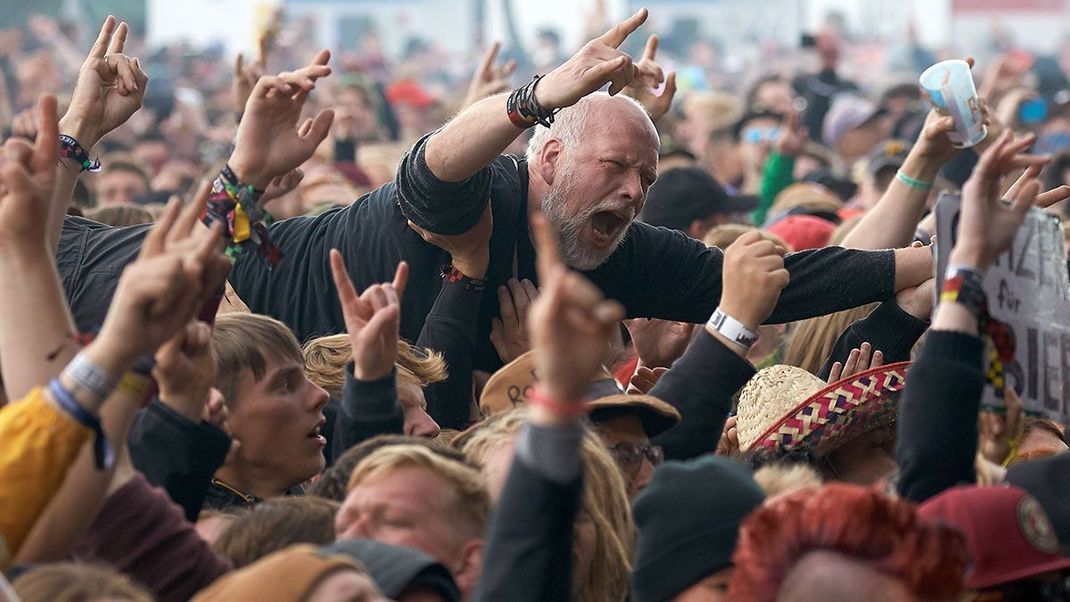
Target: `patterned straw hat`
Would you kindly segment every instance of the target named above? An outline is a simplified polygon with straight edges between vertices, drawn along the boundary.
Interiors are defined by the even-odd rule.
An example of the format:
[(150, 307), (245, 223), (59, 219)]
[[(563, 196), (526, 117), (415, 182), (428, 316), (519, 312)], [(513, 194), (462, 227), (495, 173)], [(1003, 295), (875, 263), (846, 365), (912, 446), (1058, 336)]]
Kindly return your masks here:
[(891, 423), (895, 420), (899, 394), (904, 387), (909, 361), (884, 366), (856, 374), (835, 383), (828, 384), (801, 368), (779, 365), (760, 370), (745, 386), (740, 395), (737, 414), (737, 429), (741, 451), (753, 451), (763, 447), (773, 449), (810, 449), (820, 458), (840, 445), (866, 432)]

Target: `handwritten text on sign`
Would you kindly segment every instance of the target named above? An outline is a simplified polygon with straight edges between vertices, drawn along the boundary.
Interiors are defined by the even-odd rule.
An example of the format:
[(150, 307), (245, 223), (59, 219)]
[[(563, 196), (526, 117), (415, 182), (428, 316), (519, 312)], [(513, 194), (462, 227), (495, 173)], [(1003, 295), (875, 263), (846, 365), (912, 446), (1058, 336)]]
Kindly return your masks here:
[[(1034, 208), (1030, 211), (1011, 248), (997, 259), (986, 274), (984, 284), (990, 315), (1010, 325), (1015, 337), (1015, 360), (1004, 367), (1006, 382), (1019, 394), (1027, 411), (1041, 414), (1063, 423), (1070, 421), (1070, 288), (1062, 231), (1056, 218), (1042, 210)], [(942, 279), (958, 229), (960, 197), (944, 194), (937, 205), (938, 275)], [(1002, 400), (996, 396), (991, 386), (986, 386), (982, 401), (984, 405), (1003, 406)]]

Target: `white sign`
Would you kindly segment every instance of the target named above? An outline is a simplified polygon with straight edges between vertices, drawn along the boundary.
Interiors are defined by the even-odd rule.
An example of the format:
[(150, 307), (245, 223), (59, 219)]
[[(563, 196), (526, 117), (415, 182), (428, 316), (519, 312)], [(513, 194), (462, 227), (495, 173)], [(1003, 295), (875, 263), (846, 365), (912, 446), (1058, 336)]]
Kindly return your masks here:
[[(1014, 337), (1015, 359), (1005, 365), (1004, 381), (1019, 394), (1027, 411), (1064, 423), (1070, 422), (1070, 283), (1061, 227), (1056, 217), (1035, 207), (1030, 211), (1011, 248), (988, 269), (984, 283), (989, 312), (993, 318), (1009, 325)], [(937, 271), (940, 288), (950, 252), (957, 236), (960, 202), (959, 196), (944, 194), (936, 206), (938, 253)], [(986, 384), (981, 404), (999, 407), (1004, 404), (990, 384)], [(991, 348), (990, 344), (986, 351), (986, 364)]]

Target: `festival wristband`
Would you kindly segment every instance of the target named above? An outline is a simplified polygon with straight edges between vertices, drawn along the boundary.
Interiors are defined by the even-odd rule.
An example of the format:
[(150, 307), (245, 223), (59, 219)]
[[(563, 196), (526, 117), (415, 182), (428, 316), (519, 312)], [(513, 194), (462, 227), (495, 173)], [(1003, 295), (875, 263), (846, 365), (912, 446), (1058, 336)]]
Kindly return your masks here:
[(100, 469), (111, 469), (115, 462), (115, 453), (104, 432), (99, 418), (91, 413), (78, 403), (71, 392), (65, 389), (58, 379), (53, 379), (49, 385), (49, 390), (59, 407), (79, 423), (94, 432), (94, 456), (96, 467)]
[(59, 139), (60, 144), (59, 155), (60, 159), (67, 159), (75, 162), (79, 164), (81, 173), (87, 171), (98, 172), (101, 168), (101, 164), (99, 160), (90, 160), (88, 153), (74, 137), (64, 134), (60, 134)]
[(905, 174), (901, 168), (896, 173), (896, 179), (910, 187), (920, 191), (927, 191), (931, 190), (933, 186), (933, 182), (927, 182), (913, 178)]
[(451, 265), (445, 265), (442, 269), (441, 274), (442, 278), (448, 282), (457, 284), (466, 290), (477, 292), (482, 292), (485, 288), (485, 280), (481, 279), (470, 278)]
[(951, 265), (947, 269), (940, 297), (940, 302), (955, 302), (966, 308), (980, 321), (987, 316), (987, 308), (986, 299), (983, 287), (983, 276), (980, 271), (973, 267)]
[(90, 360), (80, 351), (70, 362), (64, 370), (63, 374), (74, 382), (76, 386), (87, 391), (101, 401), (105, 400), (115, 388), (115, 382), (105, 371)]
[(571, 403), (567, 403), (548, 397), (543, 394), (538, 386), (533, 388), (528, 396), (528, 400), (531, 405), (543, 408), (553, 414), (561, 417), (572, 418), (579, 418), (587, 415), (588, 411), (587, 402)]
[(725, 313), (718, 307), (713, 313), (707, 323), (708, 326), (719, 333), (730, 341), (739, 345), (746, 349), (750, 349), (758, 339), (759, 334), (755, 331), (750, 329), (739, 321)]
[(225, 253), (234, 261), (247, 244), (254, 244), (270, 266), (275, 266), (282, 260), (283, 254), (280, 248), (272, 242), (267, 228), (273, 221), (273, 217), (261, 207), (259, 201), (264, 192), (251, 185), (241, 183), (231, 168), (225, 164), (214, 182), (201, 218), (205, 225), (210, 226), (217, 222), (223, 223), (223, 235), (228, 241)]

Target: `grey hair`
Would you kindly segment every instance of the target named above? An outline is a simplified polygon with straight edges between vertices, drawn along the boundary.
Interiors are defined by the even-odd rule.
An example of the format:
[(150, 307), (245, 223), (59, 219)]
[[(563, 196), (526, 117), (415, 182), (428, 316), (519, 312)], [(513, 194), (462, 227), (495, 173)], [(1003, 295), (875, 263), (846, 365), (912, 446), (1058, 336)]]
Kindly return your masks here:
[[(546, 142), (552, 139), (558, 139), (564, 148), (572, 149), (579, 142), (587, 120), (593, 100), (598, 97), (609, 98), (609, 94), (605, 92), (596, 92), (579, 100), (576, 104), (561, 110), (555, 117), (552, 127), (537, 127), (528, 143), (525, 155), (528, 163), (533, 164), (537, 162)], [(623, 94), (619, 94), (615, 97), (625, 99), (641, 110), (644, 115), (648, 114), (645, 108), (636, 100)]]

